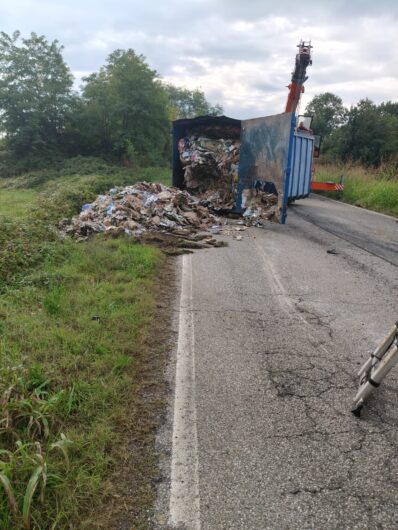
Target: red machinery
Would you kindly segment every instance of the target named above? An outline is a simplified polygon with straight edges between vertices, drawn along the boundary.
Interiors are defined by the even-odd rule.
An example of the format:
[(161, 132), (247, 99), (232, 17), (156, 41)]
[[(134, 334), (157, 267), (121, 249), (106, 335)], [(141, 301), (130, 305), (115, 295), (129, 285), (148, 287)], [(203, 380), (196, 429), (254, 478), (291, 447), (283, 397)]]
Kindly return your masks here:
[[(297, 110), (301, 95), (304, 91), (304, 82), (309, 78), (306, 75), (307, 66), (312, 65), (311, 51), (312, 47), (311, 42), (300, 41), (299, 48), (295, 61), (295, 67), (292, 73), (291, 83), (288, 86), (289, 92), (285, 108), (285, 112), (296, 112)], [(338, 183), (332, 182), (319, 182), (311, 180), (311, 190), (316, 191), (342, 191), (344, 187), (342, 182)], [(304, 131), (308, 131), (301, 121), (298, 126), (298, 130)], [(319, 155), (319, 146), (314, 148), (314, 159)], [(314, 166), (313, 168), (313, 176), (314, 174)]]
[(295, 64), (295, 68), (292, 74), (291, 82), (288, 86), (289, 92), (285, 108), (285, 112), (296, 112), (301, 95), (304, 91), (304, 83), (308, 78), (306, 75), (306, 70), (308, 66), (312, 64), (311, 53), (311, 42), (307, 42), (301, 41), (298, 46), (299, 50), (296, 56)]

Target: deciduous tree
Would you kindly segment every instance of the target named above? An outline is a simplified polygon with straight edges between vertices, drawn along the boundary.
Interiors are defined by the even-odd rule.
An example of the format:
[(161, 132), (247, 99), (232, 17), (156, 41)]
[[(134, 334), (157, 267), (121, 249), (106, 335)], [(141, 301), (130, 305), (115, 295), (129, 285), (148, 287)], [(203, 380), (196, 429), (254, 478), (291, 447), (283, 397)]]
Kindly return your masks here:
[(329, 92), (317, 95), (313, 98), (306, 108), (306, 114), (313, 116), (312, 128), (317, 135), (327, 136), (334, 130), (345, 123), (347, 115), (347, 111), (344, 106), (341, 98)]
[(208, 115), (215, 116), (222, 115), (223, 109), (219, 104), (211, 105), (207, 100), (204, 93), (200, 89), (191, 90), (170, 84), (166, 84), (164, 85), (169, 101), (169, 115), (172, 120), (184, 118), (193, 118), (199, 116)]
[(167, 97), (156, 72), (150, 68), (142, 55), (138, 55), (131, 49), (114, 51), (108, 58), (106, 65), (97, 72), (84, 79), (83, 100), (85, 107), (81, 118), (88, 135), (87, 142), (91, 147), (92, 154), (113, 156), (126, 163), (135, 162), (130, 158), (137, 156), (140, 162), (149, 163), (159, 163), (167, 159), (169, 147), (169, 122), (167, 114)]
[(41, 158), (51, 156), (61, 149), (63, 133), (72, 95), (71, 91), (73, 80), (72, 76), (62, 57), (62, 48), (57, 41), (49, 42), (45, 37), (32, 33), (28, 39), (20, 38), (20, 34), (17, 30), (12, 36), (0, 32), (0, 127), (5, 139), (8, 151), (15, 160), (28, 159), (32, 165), (38, 164)]

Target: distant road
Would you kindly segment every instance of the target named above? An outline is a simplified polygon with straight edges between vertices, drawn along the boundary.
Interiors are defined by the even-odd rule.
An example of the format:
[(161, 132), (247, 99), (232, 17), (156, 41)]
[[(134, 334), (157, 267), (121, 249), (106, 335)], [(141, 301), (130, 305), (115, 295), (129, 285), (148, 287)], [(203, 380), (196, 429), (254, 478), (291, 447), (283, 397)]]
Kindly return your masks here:
[(183, 258), (179, 353), (177, 361), (176, 424), (172, 461), (171, 502), (171, 521), (185, 523), (188, 530), (289, 530), (398, 529), (398, 367), (393, 371), (371, 399), (359, 421), (349, 411), (357, 386), (356, 371), (398, 316), (398, 223), (393, 219), (338, 203), (314, 197), (297, 203), (290, 208), (286, 226), (271, 224), (264, 229), (251, 229), (244, 232), (242, 242), (228, 237), (229, 247), (200, 251)]
[(299, 201), (290, 208), (289, 213), (293, 212), (317, 227), (346, 240), (353, 244), (386, 260), (393, 264), (398, 265), (398, 220), (374, 212), (312, 195), (310, 200)]

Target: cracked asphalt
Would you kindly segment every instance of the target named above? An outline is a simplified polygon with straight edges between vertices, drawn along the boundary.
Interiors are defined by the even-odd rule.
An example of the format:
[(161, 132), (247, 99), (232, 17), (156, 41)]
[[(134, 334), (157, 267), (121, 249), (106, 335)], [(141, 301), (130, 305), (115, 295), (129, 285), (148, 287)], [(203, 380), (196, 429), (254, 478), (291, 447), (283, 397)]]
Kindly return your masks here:
[(357, 387), (357, 370), (398, 317), (398, 221), (320, 198), (298, 201), (289, 211), (286, 225), (269, 224), (266, 229), (250, 229), (243, 233), (243, 241), (228, 239), (229, 247), (197, 252), (192, 256), (196, 410), (200, 509), (200, 526), (203, 530), (234, 529), (256, 530), (351, 529), (398, 529), (398, 367), (371, 397), (359, 420), (349, 412)]

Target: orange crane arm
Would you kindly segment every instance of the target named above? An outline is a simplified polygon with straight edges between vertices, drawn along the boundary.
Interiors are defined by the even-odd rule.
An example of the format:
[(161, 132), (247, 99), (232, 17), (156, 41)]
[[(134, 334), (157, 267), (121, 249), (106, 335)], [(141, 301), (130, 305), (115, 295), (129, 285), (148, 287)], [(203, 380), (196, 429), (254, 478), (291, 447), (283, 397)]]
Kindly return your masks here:
[[(310, 42), (300, 41), (299, 48), (295, 61), (295, 67), (292, 73), (291, 83), (288, 86), (289, 92), (285, 108), (285, 112), (296, 112), (300, 99), (301, 95), (304, 91), (304, 84), (307, 79), (306, 72), (308, 66), (312, 64), (311, 51), (312, 47)], [(333, 182), (318, 182), (313, 180), (314, 172), (314, 161), (313, 166), (311, 184), (311, 191), (340, 191), (344, 190), (343, 178), (339, 183)]]
[(307, 67), (312, 64), (311, 53), (311, 42), (307, 42), (301, 41), (298, 46), (299, 50), (296, 56), (294, 71), (292, 73), (291, 83), (288, 85), (289, 91), (285, 109), (285, 112), (296, 112), (301, 95), (304, 91), (304, 83), (307, 79), (306, 72)]

